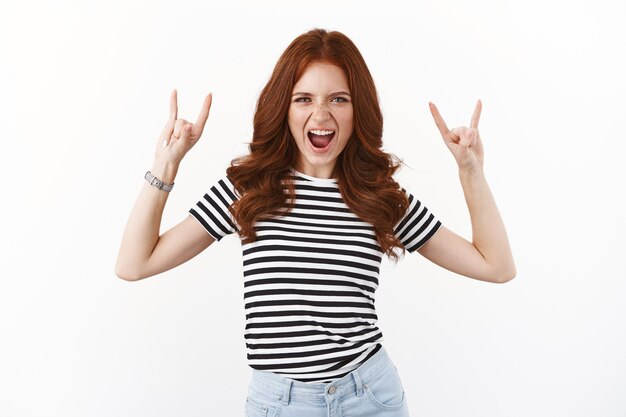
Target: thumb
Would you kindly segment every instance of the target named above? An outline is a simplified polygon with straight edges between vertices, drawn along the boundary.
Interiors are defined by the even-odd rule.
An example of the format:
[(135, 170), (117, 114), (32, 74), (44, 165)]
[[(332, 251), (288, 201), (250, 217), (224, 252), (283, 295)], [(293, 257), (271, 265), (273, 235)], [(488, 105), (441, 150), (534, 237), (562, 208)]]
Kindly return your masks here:
[(473, 144), (473, 133), (472, 129), (468, 128), (465, 128), (460, 136), (460, 143), (463, 147), (468, 148)]
[(180, 139), (184, 145), (188, 146), (189, 139), (191, 128), (191, 124), (186, 124), (182, 129)]

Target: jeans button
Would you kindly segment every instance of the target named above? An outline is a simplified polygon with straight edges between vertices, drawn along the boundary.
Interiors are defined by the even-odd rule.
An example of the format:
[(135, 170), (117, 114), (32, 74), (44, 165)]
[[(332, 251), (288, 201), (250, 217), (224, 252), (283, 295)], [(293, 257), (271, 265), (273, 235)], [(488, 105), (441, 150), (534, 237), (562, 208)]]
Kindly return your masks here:
[(328, 388), (328, 392), (331, 396), (332, 395), (336, 392), (336, 387), (334, 386), (332, 386)]

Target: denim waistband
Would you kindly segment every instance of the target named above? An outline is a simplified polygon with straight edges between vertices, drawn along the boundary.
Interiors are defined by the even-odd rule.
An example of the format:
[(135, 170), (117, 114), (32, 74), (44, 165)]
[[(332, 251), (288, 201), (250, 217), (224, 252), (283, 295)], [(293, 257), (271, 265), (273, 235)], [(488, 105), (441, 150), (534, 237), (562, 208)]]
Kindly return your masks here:
[(325, 404), (328, 400), (341, 398), (354, 392), (358, 396), (363, 395), (363, 385), (367, 384), (388, 366), (393, 364), (385, 348), (381, 345), (379, 351), (350, 373), (335, 381), (327, 383), (306, 383), (292, 379), (283, 377), (275, 373), (271, 372), (252, 369), (252, 378), (249, 389), (249, 394), (256, 394), (266, 398), (269, 397), (288, 405), (290, 401), (301, 401), (311, 403)]

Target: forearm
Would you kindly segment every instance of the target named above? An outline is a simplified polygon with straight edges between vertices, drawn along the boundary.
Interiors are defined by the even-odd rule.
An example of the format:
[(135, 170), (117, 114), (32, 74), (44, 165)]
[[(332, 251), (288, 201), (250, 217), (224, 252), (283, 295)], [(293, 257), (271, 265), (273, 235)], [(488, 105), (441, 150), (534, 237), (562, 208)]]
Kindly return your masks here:
[[(124, 231), (115, 269), (117, 275), (122, 278), (129, 279), (138, 274), (142, 266), (147, 263), (159, 238), (160, 225), (164, 209), (169, 193), (158, 189), (144, 180), (140, 194), (132, 210)], [(150, 172), (165, 183), (173, 183), (178, 169), (178, 165), (170, 165), (156, 161)]]
[(487, 263), (498, 277), (512, 278), (515, 274), (515, 266), (505, 227), (482, 169), (477, 169), (469, 171), (458, 171), (470, 215), (472, 227), (472, 242), (482, 255)]

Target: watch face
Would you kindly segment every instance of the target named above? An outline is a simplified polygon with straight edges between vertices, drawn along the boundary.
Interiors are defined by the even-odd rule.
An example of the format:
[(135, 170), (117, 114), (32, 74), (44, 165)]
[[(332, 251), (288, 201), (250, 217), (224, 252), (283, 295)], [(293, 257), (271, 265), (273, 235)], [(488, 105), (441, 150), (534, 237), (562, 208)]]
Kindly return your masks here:
[(152, 185), (161, 190), (170, 191), (173, 187), (173, 183), (170, 185), (166, 184), (148, 171), (145, 175), (146, 180), (148, 180), (151, 186)]

